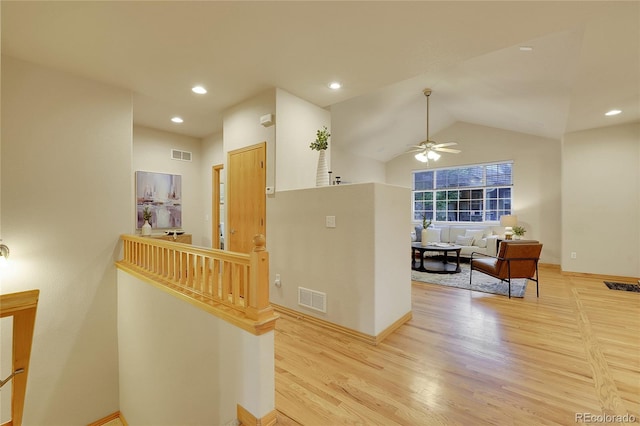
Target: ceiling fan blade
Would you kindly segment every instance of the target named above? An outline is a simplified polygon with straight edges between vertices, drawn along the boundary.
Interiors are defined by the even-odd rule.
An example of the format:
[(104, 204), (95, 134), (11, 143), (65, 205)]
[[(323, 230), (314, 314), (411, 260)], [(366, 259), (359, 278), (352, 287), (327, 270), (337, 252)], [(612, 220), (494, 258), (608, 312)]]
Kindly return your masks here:
[(411, 153), (425, 151), (425, 148), (423, 147), (415, 147), (414, 149), (410, 149), (405, 151), (404, 153)]
[(440, 143), (435, 145), (434, 144), (432, 148), (438, 148), (450, 146), (457, 145), (457, 142), (448, 142), (446, 143)]
[(461, 150), (448, 148), (433, 148), (434, 151), (443, 152), (452, 153), (456, 154), (461, 152)]

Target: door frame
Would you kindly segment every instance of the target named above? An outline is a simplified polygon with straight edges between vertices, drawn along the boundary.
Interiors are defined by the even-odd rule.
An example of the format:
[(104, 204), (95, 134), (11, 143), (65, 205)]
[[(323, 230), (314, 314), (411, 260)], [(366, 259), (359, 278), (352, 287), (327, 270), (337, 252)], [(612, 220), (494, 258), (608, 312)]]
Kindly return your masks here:
[(212, 241), (212, 248), (216, 249), (220, 249), (220, 229), (219, 229), (221, 221), (220, 206), (221, 194), (220, 190), (221, 178), (221, 173), (224, 168), (224, 164), (220, 164), (212, 166)]
[[(227, 152), (227, 164), (226, 183), (225, 187), (227, 200), (225, 200), (226, 205), (225, 210), (228, 219), (230, 217), (229, 206), (231, 205), (229, 202), (235, 194), (230, 190), (234, 188), (231, 176), (232, 172), (230, 168), (231, 160), (231, 156), (245, 152), (260, 149), (264, 151), (264, 157), (262, 166), (263, 174), (262, 178), (263, 182), (261, 193), (263, 198), (263, 202), (261, 208), (261, 225), (261, 233), (266, 237), (266, 195), (264, 191), (266, 183), (267, 176), (266, 172), (267, 168), (267, 142), (263, 141), (258, 143), (233, 150)], [(231, 249), (231, 236), (230, 238), (231, 226), (228, 220), (225, 223), (225, 249), (227, 250)]]

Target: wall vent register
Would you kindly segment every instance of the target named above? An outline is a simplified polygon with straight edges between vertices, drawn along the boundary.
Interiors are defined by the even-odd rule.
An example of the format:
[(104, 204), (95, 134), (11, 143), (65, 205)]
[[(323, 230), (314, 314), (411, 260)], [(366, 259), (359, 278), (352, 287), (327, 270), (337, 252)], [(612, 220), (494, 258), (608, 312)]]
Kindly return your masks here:
[(319, 292), (314, 290), (307, 289), (302, 287), (298, 287), (298, 304), (305, 307), (316, 310), (321, 312), (326, 313), (326, 293)]
[(192, 153), (187, 151), (183, 151), (175, 149), (171, 149), (171, 159), (176, 160), (187, 161), (191, 162), (192, 160)]

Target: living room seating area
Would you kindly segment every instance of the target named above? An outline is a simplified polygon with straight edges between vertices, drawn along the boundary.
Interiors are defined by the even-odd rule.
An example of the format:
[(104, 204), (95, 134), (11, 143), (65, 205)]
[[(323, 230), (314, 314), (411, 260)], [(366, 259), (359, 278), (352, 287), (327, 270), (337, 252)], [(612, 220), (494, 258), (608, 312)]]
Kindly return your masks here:
[(484, 224), (470, 224), (468, 225), (459, 225), (431, 226), (426, 229), (426, 244), (422, 240), (422, 227), (417, 225), (412, 233), (412, 242), (418, 242), (427, 245), (443, 243), (448, 244), (455, 244), (462, 247), (460, 256), (464, 258), (470, 258), (473, 252), (477, 252), (493, 256), (497, 254), (499, 236), (505, 231), (501, 226), (496, 227)]

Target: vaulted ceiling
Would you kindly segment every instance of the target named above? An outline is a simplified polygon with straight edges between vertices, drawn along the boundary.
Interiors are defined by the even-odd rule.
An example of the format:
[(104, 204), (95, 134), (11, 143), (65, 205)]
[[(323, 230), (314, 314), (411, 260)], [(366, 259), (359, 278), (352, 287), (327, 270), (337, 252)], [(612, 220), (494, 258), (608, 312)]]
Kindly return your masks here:
[[(640, 5), (638, 1), (499, 2), (378, 1), (259, 2), (119, 1), (110, 2), (2, 1), (2, 53), (133, 91), (134, 123), (198, 137), (222, 131), (222, 111), (269, 88), (278, 87), (331, 111), (341, 125), (332, 143), (383, 162), (425, 138), (426, 101), (421, 89), (433, 88), (431, 99), (431, 135), (458, 120), (558, 139), (568, 132), (640, 120)], [(195, 83), (204, 85), (209, 93), (200, 97), (190, 90)], [(624, 112), (616, 117), (604, 117), (605, 112), (616, 107)], [(337, 79), (344, 87), (334, 92), (326, 85)], [(186, 120), (179, 126), (168, 120), (178, 114)], [(520, 51), (521, 46), (533, 47), (533, 51)]]

